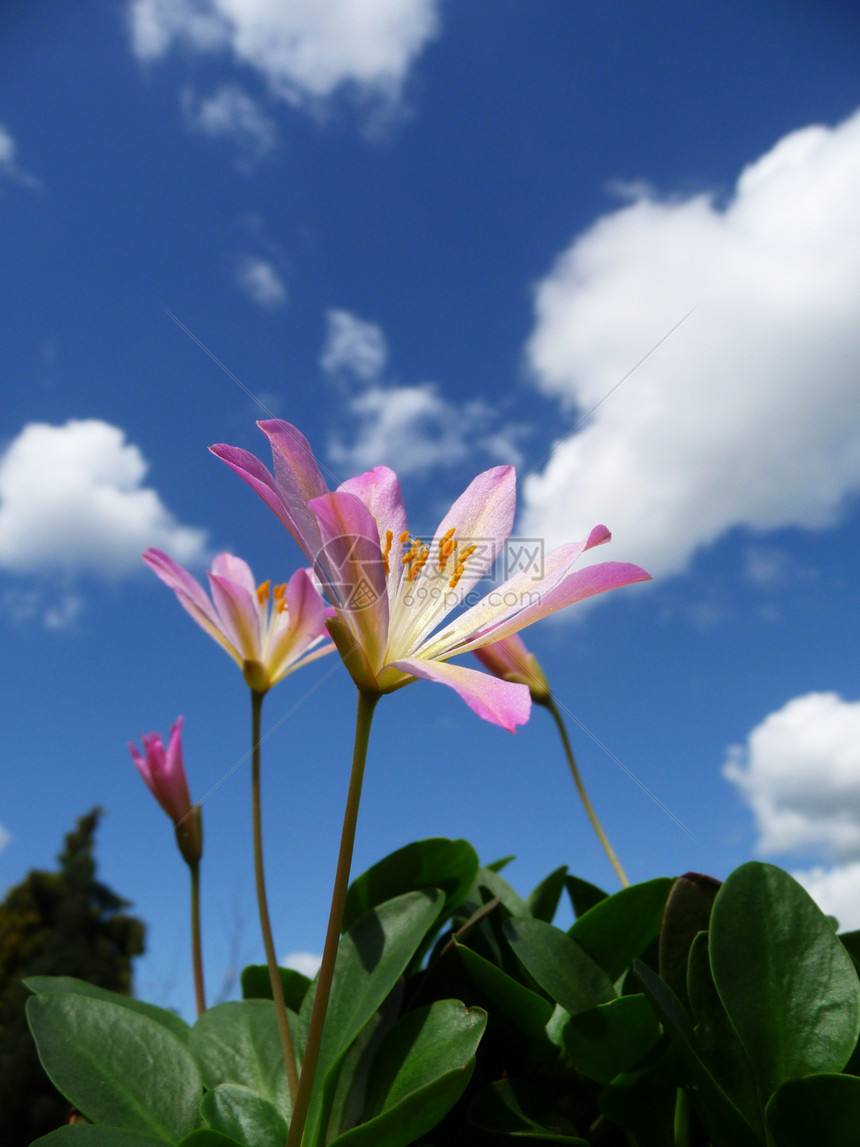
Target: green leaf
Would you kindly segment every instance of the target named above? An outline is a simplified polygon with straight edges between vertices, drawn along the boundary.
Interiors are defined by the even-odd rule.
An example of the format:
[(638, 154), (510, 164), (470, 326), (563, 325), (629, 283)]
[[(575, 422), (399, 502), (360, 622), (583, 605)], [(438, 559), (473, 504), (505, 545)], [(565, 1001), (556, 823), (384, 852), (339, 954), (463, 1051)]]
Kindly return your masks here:
[(587, 1141), (577, 1136), (575, 1128), (566, 1117), (557, 1111), (554, 1105), (537, 1087), (525, 1081), (507, 1079), (496, 1082), (476, 1095), (469, 1108), (469, 1121), (480, 1129), (505, 1136), (539, 1140), (543, 1142), (568, 1144), (572, 1147), (588, 1147)]
[(475, 1053), (486, 1025), (487, 1014), (479, 1008), (468, 1009), (458, 1000), (440, 1000), (427, 1007), (406, 1013), (383, 1038), (374, 1057), (367, 1083), (367, 1103), (364, 1122), (332, 1141), (329, 1147), (406, 1147), (437, 1124), (462, 1095), (472, 1074)]
[(701, 1050), (688, 1018), (680, 1002), (665, 982), (642, 962), (637, 960), (633, 968), (642, 983), (647, 997), (680, 1058), (686, 1066), (695, 1089), (697, 1104), (716, 1147), (760, 1147), (760, 1141), (740, 1112), (716, 1081), (703, 1060)]
[(581, 916), (601, 901), (607, 898), (608, 894), (597, 886), (581, 878), (569, 874), (564, 881), (570, 898), (574, 913), (577, 918)]
[(31, 1147), (164, 1147), (165, 1140), (125, 1129), (101, 1125), (74, 1124), (59, 1128), (32, 1142)]
[[(243, 969), (240, 980), (243, 999), (273, 999), (271, 982), (267, 965), (249, 965)], [(312, 982), (310, 978), (295, 969), (279, 967), (280, 978), (287, 1008), (298, 1015), (304, 997)]]
[(752, 1064), (723, 1006), (712, 977), (708, 949), (708, 934), (704, 932), (697, 935), (690, 949), (687, 982), (687, 995), (692, 1013), (697, 1025), (696, 1034), (706, 1064), (719, 1083), (756, 1129), (763, 1133), (763, 1107), (759, 1100)]
[(238, 1141), (219, 1132), (211, 1129), (201, 1129), (193, 1132), (181, 1141), (178, 1147), (235, 1147)]
[[(407, 893), (379, 905), (359, 918), (340, 941), (308, 1118), (307, 1143), (316, 1143), (326, 1122), (339, 1064), (350, 1045), (395, 985), (427, 932), (437, 920), (444, 896), (442, 890), (432, 889)], [(300, 1048), (305, 1046), (314, 996), (310, 991), (303, 1004), (300, 1020)]]
[(808, 1147), (813, 1144), (817, 1147), (851, 1147), (858, 1142), (858, 1129), (860, 1125), (860, 1078), (830, 1073), (821, 1073), (790, 1081), (782, 1085), (771, 1098), (766, 1109), (767, 1124), (775, 1147)]
[(119, 993), (113, 992), (82, 980), (68, 976), (30, 976), (22, 982), (32, 992), (38, 995), (75, 994), (109, 1001), (146, 1016), (164, 1025), (175, 1035), (187, 1043), (190, 1036), (190, 1026), (176, 1013)]
[(517, 918), (507, 922), (505, 930), (512, 948), (530, 975), (551, 998), (573, 1015), (615, 998), (617, 993), (607, 975), (568, 934), (542, 921), (530, 918)]
[(200, 1108), (202, 1115), (212, 1129), (226, 1135), (246, 1147), (284, 1147), (288, 1130), (287, 1122), (281, 1111), (262, 1095), (244, 1086), (236, 1084), (221, 1084), (205, 1095)]
[(499, 873), (513, 861), (517, 858), (515, 855), (511, 854), (498, 859), (485, 865), (484, 868), (495, 873)]
[(679, 1147), (683, 1140), (676, 1138), (674, 1124), (677, 1093), (677, 1057), (665, 1037), (649, 1053), (647, 1062), (616, 1077), (598, 1096), (598, 1104), (603, 1114), (633, 1136), (633, 1142), (643, 1147)]
[(457, 915), (465, 919), (491, 900), (497, 897), (508, 911), (514, 916), (527, 916), (529, 912), (525, 902), (507, 882), (494, 871), (487, 868), (480, 868), (477, 873), (467, 896)]
[(287, 1116), (291, 1109), (275, 1006), (269, 1000), (251, 999), (220, 1004), (203, 1013), (192, 1028), (190, 1046), (197, 1061), (206, 1086), (210, 1090), (224, 1083), (240, 1084), (265, 1097)]
[(410, 844), (396, 851), (377, 863), (356, 879), (348, 889), (343, 922), (343, 931), (347, 931), (361, 915), (380, 904), (408, 892), (429, 888), (440, 888), (445, 894), (445, 900), (440, 912), (440, 916), (447, 916), (464, 900), (473, 882), (479, 867), (478, 857), (474, 849), (467, 841), (460, 839), (431, 838)]
[(499, 1013), (524, 1035), (533, 1039), (542, 1034), (553, 1012), (553, 1007), (545, 998), (522, 984), (497, 966), (466, 946), (454, 940), (454, 947), (467, 974), (484, 994), (494, 1016)]
[(606, 973), (613, 983), (660, 933), (665, 905), (674, 881), (668, 878), (658, 878), (653, 880), (628, 887), (599, 902), (577, 919), (567, 933)]
[(600, 1083), (608, 1084), (619, 1074), (633, 1067), (660, 1037), (660, 1029), (652, 1009), (643, 994), (623, 996), (572, 1016), (563, 1029), (563, 1044), (574, 1064), (581, 1072)]
[(751, 1060), (763, 1102), (785, 1081), (817, 1072), (840, 1072), (855, 1048), (860, 1030), (860, 985), (851, 958), (808, 893), (787, 873), (771, 865), (751, 861), (733, 872), (720, 890), (712, 912), (710, 932), (710, 961), (714, 982), (731, 1021)]
[(531, 915), (550, 924), (557, 910), (562, 891), (564, 890), (567, 871), (567, 865), (556, 869), (540, 882), (527, 898), (526, 903), (527, 908)]
[(185, 1044), (161, 1023), (119, 1004), (74, 993), (33, 996), (27, 1002), (27, 1015), (44, 1069), (58, 1090), (91, 1121), (142, 1132), (173, 1143), (196, 1127), (203, 1081)]
[(687, 970), (690, 948), (697, 934), (708, 930), (712, 906), (721, 883), (710, 877), (695, 873), (688, 873), (676, 879), (666, 902), (659, 942), (659, 973), (683, 1003), (687, 1001)]

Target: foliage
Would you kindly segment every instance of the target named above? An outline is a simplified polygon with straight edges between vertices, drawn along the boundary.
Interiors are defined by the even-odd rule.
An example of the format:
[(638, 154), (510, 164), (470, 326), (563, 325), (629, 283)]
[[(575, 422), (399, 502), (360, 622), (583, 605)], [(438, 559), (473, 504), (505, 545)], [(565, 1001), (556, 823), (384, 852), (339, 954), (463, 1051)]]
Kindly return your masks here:
[[(500, 1147), (514, 1140), (591, 1147), (790, 1147), (855, 1143), (859, 1112), (860, 985), (851, 952), (857, 937), (840, 938), (801, 887), (785, 872), (760, 862), (743, 865), (722, 884), (696, 875), (649, 881), (609, 896), (558, 869), (524, 900), (463, 841), (435, 840), (410, 844), (354, 881), (304, 1143), (309, 1147)], [(164, 1147), (276, 1147), (283, 1144), (291, 1113), (268, 978), (251, 967), (242, 976), (245, 1000), (211, 1007), (189, 1030), (175, 1016), (124, 997), (98, 994), (77, 982), (30, 979), (29, 1018), (44, 1066), (60, 1090), (97, 1125), (61, 1128), (38, 1142), (46, 1147)], [(315, 984), (292, 974), (284, 979), (297, 1046), (303, 1051)], [(580, 914), (568, 930), (550, 923), (563, 888)]]
[(21, 983), (25, 977), (76, 976), (111, 992), (128, 993), (131, 989), (131, 960), (143, 951), (144, 924), (123, 911), (129, 904), (96, 879), (94, 839), (101, 812), (95, 809), (78, 820), (75, 830), (66, 836), (57, 872), (33, 871), (8, 893), (0, 908), (0, 1141), (7, 1147), (22, 1147), (63, 1121), (69, 1113), (69, 1103), (50, 1083), (41, 1069), (27, 1025), (24, 1008), (28, 993)]

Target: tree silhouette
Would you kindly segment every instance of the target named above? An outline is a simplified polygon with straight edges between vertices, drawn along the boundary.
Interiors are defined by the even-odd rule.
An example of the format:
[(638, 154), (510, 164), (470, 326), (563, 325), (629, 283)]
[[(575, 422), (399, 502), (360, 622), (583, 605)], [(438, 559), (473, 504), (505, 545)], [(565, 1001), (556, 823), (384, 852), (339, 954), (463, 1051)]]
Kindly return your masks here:
[(65, 848), (58, 857), (59, 872), (31, 871), (22, 882), (10, 890), (0, 907), (0, 1142), (7, 1147), (27, 1147), (33, 1140), (67, 1121), (70, 1111), (68, 1103), (49, 1082), (41, 1066), (26, 1022), (24, 1006), (28, 993), (21, 981), (31, 975), (70, 975), (114, 991), (131, 994), (133, 958), (144, 951), (144, 922), (122, 911), (130, 904), (97, 880), (93, 838), (103, 810), (96, 808), (78, 820), (76, 828), (65, 837)]

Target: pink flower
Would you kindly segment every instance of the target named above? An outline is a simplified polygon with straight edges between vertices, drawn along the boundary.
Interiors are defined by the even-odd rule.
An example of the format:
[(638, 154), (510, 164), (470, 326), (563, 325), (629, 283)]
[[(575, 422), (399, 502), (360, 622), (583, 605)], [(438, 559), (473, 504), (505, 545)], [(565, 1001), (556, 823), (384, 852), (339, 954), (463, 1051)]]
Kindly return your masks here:
[(527, 648), (518, 634), (514, 634), (493, 643), (474, 650), (474, 654), (489, 672), (504, 680), (522, 683), (528, 687), (533, 701), (541, 702), (548, 698), (551, 693), (548, 682), (535, 656)]
[(139, 752), (133, 742), (128, 745), (135, 766), (153, 795), (175, 825), (178, 844), (187, 862), (192, 863), (199, 859), (202, 852), (202, 832), (199, 808), (192, 806), (183, 763), (181, 732), (183, 719), (180, 715), (172, 727), (166, 751), (160, 734), (141, 735), (145, 754)]
[(273, 447), (274, 476), (249, 452), (222, 444), (210, 448), (256, 490), (292, 534), (330, 594), (338, 615), (327, 626), (357, 686), (368, 692), (388, 693), (420, 677), (452, 687), (480, 717), (512, 730), (527, 720), (531, 706), (528, 687), (449, 663), (449, 659), (506, 638), (540, 618), (579, 600), (651, 576), (633, 564), (609, 562), (570, 572), (583, 551), (609, 540), (607, 528), (597, 525), (585, 541), (559, 547), (546, 556), (541, 578), (527, 570), (514, 576), (438, 629), (453, 608), (464, 605), (493, 563), (512, 530), (515, 506), (515, 473), (513, 467), (497, 467), (478, 475), (446, 514), (429, 543), (410, 535), (397, 476), (382, 465), (329, 491), (305, 438), (290, 424), (277, 420), (258, 423)]
[(192, 575), (159, 549), (148, 549), (142, 557), (164, 583), (173, 589), (184, 608), (230, 655), (242, 670), (248, 685), (261, 694), (296, 669), (334, 650), (332, 643), (320, 644), (326, 635), (325, 620), (332, 611), (327, 609), (309, 572), (302, 569), (296, 571), (288, 583), (271, 588), (269, 580), (256, 586), (250, 566), (241, 559), (226, 553), (217, 555), (208, 574), (212, 599)]

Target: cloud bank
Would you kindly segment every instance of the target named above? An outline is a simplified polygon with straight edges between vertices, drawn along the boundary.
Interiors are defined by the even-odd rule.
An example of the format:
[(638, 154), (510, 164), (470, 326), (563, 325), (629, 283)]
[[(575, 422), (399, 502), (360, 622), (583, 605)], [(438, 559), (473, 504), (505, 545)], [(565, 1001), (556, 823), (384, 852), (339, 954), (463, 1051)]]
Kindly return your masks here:
[[(140, 553), (149, 546), (161, 547), (182, 563), (201, 561), (205, 555), (206, 535), (203, 530), (178, 524), (155, 490), (142, 485), (149, 467), (138, 446), (126, 442), (123, 430), (100, 420), (71, 420), (61, 426), (30, 422), (0, 455), (0, 569), (13, 573), (47, 573), (86, 571), (106, 576), (117, 576), (140, 567)], [(55, 624), (60, 627), (64, 619), (57, 617)]]
[[(535, 326), (527, 346), (527, 360), (538, 389), (560, 401), (572, 425), (597, 405), (581, 430), (555, 444), (546, 467), (525, 481), (523, 530), (554, 543), (584, 535), (596, 521), (604, 521), (615, 533), (614, 556), (638, 561), (657, 576), (684, 571), (696, 551), (738, 526), (761, 532), (787, 526), (818, 528), (837, 523), (847, 498), (860, 487), (860, 421), (856, 418), (860, 351), (857, 305), (860, 289), (860, 113), (836, 127), (811, 126), (792, 133), (743, 171), (725, 204), (712, 195), (658, 201), (641, 188), (633, 188), (634, 202), (605, 216), (570, 245), (535, 291)], [(697, 310), (608, 398), (607, 393), (693, 306)]]
[(758, 851), (764, 855), (817, 852), (836, 864), (810, 868), (792, 873), (827, 912), (836, 916), (843, 927), (860, 927), (860, 701), (848, 701), (830, 693), (811, 693), (792, 699), (779, 710), (769, 715), (749, 733), (744, 745), (731, 746), (722, 772), (735, 785), (753, 812), (758, 833)]
[(273, 94), (295, 105), (326, 99), (343, 87), (391, 102), (397, 101), (414, 60), (439, 32), (438, 0), (132, 0), (127, 10), (132, 49), (141, 61), (158, 61), (176, 45), (202, 53), (229, 51), (237, 64), (251, 66), (263, 76)]

